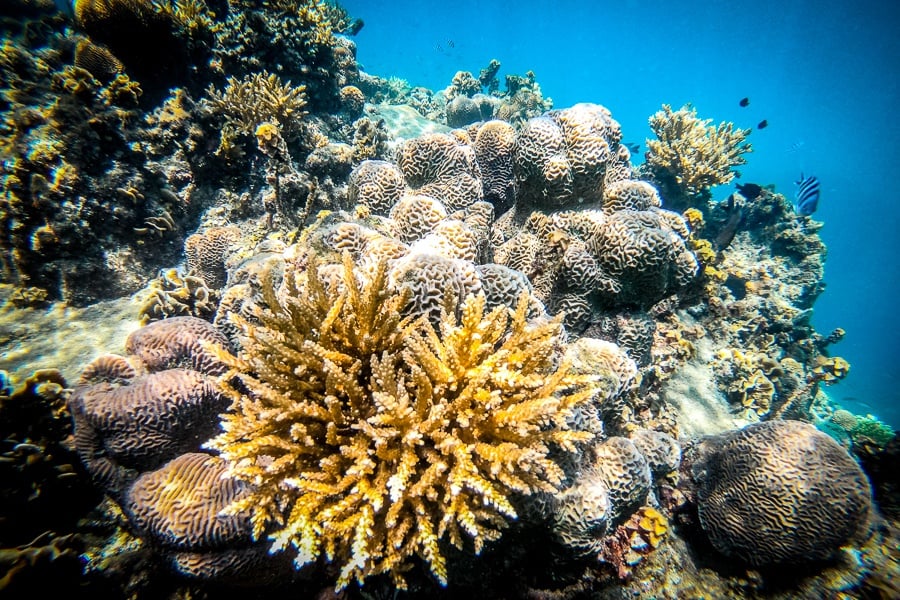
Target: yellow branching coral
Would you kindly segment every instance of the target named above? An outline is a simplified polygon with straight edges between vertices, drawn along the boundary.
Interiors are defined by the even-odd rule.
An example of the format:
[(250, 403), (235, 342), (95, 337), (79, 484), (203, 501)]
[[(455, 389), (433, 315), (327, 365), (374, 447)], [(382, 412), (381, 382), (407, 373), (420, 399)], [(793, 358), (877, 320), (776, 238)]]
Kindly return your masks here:
[(252, 484), (255, 490), (229, 508), (229, 515), (251, 509), (255, 536), (271, 533), (275, 551), (294, 546), (298, 567), (323, 555), (341, 567), (338, 588), (377, 574), (389, 573), (400, 588), (415, 555), (424, 560), (438, 580), (445, 584), (448, 570), (439, 544), (444, 539), (461, 549), (468, 538), (477, 554), (486, 542), (497, 539), (508, 520), (517, 517), (510, 496), (558, 489), (566, 476), (549, 455), (552, 445), (571, 452), (591, 434), (570, 429), (567, 422), (576, 406), (592, 397), (598, 386), (595, 376), (575, 374), (566, 361), (559, 365), (560, 319), (535, 323), (527, 321), (528, 298), (523, 296), (514, 312), (502, 306), (487, 313), (484, 296), (469, 296), (458, 319), (446, 315), (436, 330), (426, 318), (400, 318), (407, 292), (390, 292), (383, 262), (366, 282), (345, 253), (342, 266), (311, 264), (302, 274), (289, 268), (282, 288), (276, 293), (270, 276), (263, 277), (263, 307), (256, 312), (258, 324), (236, 317), (244, 346), (239, 358), (218, 350), (231, 369), (222, 381), (238, 376), (242, 385), (223, 384), (234, 404), (223, 417), (223, 432), (207, 444), (229, 461), (229, 475)]
[(716, 126), (710, 125), (711, 119), (702, 120), (697, 117), (695, 109), (688, 104), (676, 112), (668, 105), (663, 105), (662, 109), (649, 118), (650, 126), (658, 140), (647, 140), (647, 163), (650, 168), (667, 172), (674, 177), (681, 190), (688, 195), (702, 194), (712, 186), (729, 183), (736, 173), (731, 168), (747, 163), (742, 154), (752, 151), (752, 146), (744, 141), (752, 130), (736, 128), (733, 123), (723, 122)]
[(289, 82), (285, 83), (276, 75), (264, 71), (239, 79), (232, 77), (228, 79), (226, 88), (221, 92), (209, 87), (209, 103), (212, 109), (223, 114), (227, 120), (221, 136), (226, 137), (226, 132), (253, 135), (258, 126), (265, 122), (276, 122), (286, 136), (290, 137), (298, 133), (306, 104), (306, 86), (293, 87)]

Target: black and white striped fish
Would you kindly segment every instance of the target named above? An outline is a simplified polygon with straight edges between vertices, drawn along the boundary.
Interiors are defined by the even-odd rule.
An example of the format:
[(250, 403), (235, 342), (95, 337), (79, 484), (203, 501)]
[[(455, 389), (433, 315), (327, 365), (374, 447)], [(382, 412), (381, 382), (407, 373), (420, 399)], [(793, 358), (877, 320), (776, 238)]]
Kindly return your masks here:
[(806, 216), (812, 215), (817, 209), (818, 203), (820, 196), (820, 184), (818, 179), (814, 176), (805, 177), (801, 172), (800, 180), (795, 183), (799, 186), (796, 201), (796, 207), (799, 214)]

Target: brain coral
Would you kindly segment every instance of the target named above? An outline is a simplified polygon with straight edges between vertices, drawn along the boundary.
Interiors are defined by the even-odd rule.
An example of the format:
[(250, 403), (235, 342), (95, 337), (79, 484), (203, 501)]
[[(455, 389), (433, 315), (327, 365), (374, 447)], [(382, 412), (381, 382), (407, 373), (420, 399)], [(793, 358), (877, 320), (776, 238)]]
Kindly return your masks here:
[(196, 449), (216, 431), (215, 418), (229, 403), (219, 392), (213, 380), (199, 372), (183, 369), (172, 369), (133, 378), (128, 385), (119, 386), (104, 382), (77, 388), (68, 402), (75, 425), (75, 446), (95, 480), (114, 494), (119, 489), (126, 476), (121, 469), (149, 470), (184, 452)]
[(622, 210), (611, 214), (586, 242), (588, 249), (595, 258), (602, 272), (614, 282), (614, 288), (608, 291), (601, 290), (606, 300), (618, 305), (628, 305), (649, 306), (678, 290), (692, 281), (699, 269), (696, 258), (685, 245), (685, 240), (673, 226), (666, 211), (657, 209), (645, 211)]
[(516, 139), (515, 129), (508, 122), (492, 119), (478, 128), (474, 143), (476, 158), (482, 174), (483, 193), (486, 200), (494, 204), (497, 214), (501, 214), (511, 207), (515, 199), (515, 179), (513, 169), (513, 162)]
[(140, 532), (159, 544), (174, 549), (206, 549), (225, 546), (240, 542), (251, 542), (250, 513), (231, 515), (220, 514), (228, 506), (243, 495), (247, 485), (241, 481), (225, 477), (227, 463), (218, 457), (199, 453), (185, 453), (165, 464), (162, 468), (145, 474), (138, 478), (127, 492), (125, 509), (131, 522)]
[(405, 195), (395, 205), (390, 213), (393, 223), (393, 233), (402, 242), (411, 243), (430, 233), (438, 223), (447, 217), (447, 211), (441, 202), (431, 197), (422, 195)]
[(621, 135), (620, 127), (605, 107), (593, 104), (581, 103), (567, 109), (549, 111), (543, 116), (531, 119), (524, 124), (517, 135), (514, 159), (514, 169), (519, 188), (518, 200), (536, 207), (551, 208), (598, 202), (603, 198), (604, 187), (619, 178), (627, 178), (630, 173), (627, 163), (627, 152), (623, 155), (618, 152)]
[(154, 322), (133, 332), (126, 340), (126, 351), (140, 360), (149, 371), (158, 371), (171, 368), (185, 367), (211, 375), (220, 375), (227, 370), (223, 363), (212, 354), (203, 346), (204, 342), (221, 345), (227, 347), (228, 343), (224, 335), (208, 322), (201, 318), (189, 317), (174, 317)]
[(644, 503), (652, 482), (650, 468), (645, 457), (629, 439), (621, 437), (611, 437), (594, 447), (596, 458), (592, 466), (596, 473), (606, 484), (612, 508), (610, 518), (615, 524), (625, 520)]
[(849, 454), (831, 438), (808, 424), (797, 421), (766, 421), (709, 439), (701, 444), (692, 472), (699, 486), (698, 507), (701, 524), (715, 547), (725, 554), (743, 559), (752, 565), (797, 563), (828, 558), (866, 525), (871, 506), (871, 489), (865, 474)]
[(227, 463), (219, 457), (197, 453), (186, 453), (172, 460), (157, 470), (141, 475), (130, 487), (125, 497), (124, 509), (130, 523), (142, 537), (149, 540), (179, 573), (193, 577), (223, 581), (257, 582), (269, 578), (280, 561), (269, 556), (265, 543), (253, 543), (249, 511), (232, 515), (225, 510), (246, 494), (247, 487), (244, 482), (225, 476)]
[(594, 472), (585, 477), (558, 497), (553, 512), (553, 530), (563, 544), (581, 555), (597, 554), (602, 547), (602, 541), (609, 531), (612, 511), (609, 493), (605, 481)]
[(429, 134), (406, 141), (399, 148), (397, 154), (398, 165), (403, 172), (407, 182), (417, 194), (427, 195), (440, 200), (450, 211), (461, 210), (483, 199), (483, 193), (480, 169), (476, 161), (475, 151), (468, 143), (468, 136), (463, 132), (458, 136), (447, 134)]
[(226, 253), (231, 245), (240, 238), (240, 230), (235, 227), (213, 227), (201, 233), (196, 233), (188, 237), (185, 241), (185, 250), (187, 270), (191, 274), (203, 279), (207, 286), (213, 289), (220, 289), (225, 285), (227, 276), (225, 268)]
[(348, 193), (351, 201), (368, 207), (376, 215), (386, 215), (400, 199), (404, 192), (405, 182), (403, 174), (398, 167), (388, 161), (374, 160), (365, 160), (356, 167), (350, 175)]

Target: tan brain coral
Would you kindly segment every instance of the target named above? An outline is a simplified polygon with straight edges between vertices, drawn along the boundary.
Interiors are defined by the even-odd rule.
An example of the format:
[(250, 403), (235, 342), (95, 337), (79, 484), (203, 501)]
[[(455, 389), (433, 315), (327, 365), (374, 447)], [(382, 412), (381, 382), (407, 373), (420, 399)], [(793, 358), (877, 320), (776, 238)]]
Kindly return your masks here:
[(396, 203), (400, 200), (405, 188), (405, 182), (403, 172), (396, 166), (390, 162), (378, 160), (366, 160), (359, 164), (350, 175), (348, 191), (350, 200), (368, 207), (376, 215), (387, 215)]
[(483, 199), (483, 193), (480, 169), (476, 160), (475, 150), (468, 144), (468, 136), (461, 130), (456, 130), (459, 135), (447, 134), (428, 134), (404, 142), (398, 150), (397, 162), (411, 188), (418, 194), (427, 195), (438, 199), (451, 211), (463, 209)]
[(797, 421), (766, 421), (708, 439), (702, 443), (692, 469), (699, 486), (698, 507), (701, 524), (715, 547), (723, 553), (740, 558), (755, 566), (797, 563), (826, 559), (866, 526), (872, 502), (870, 485), (859, 465), (836, 441), (808, 424)]
[(224, 364), (204, 346), (204, 342), (228, 347), (227, 339), (215, 327), (205, 320), (194, 317), (173, 317), (152, 323), (133, 332), (126, 340), (126, 351), (138, 358), (149, 371), (158, 371), (171, 368), (186, 367), (211, 375), (220, 375), (227, 370)]
[(619, 211), (611, 215), (585, 243), (605, 275), (615, 280), (616, 288), (605, 294), (608, 300), (620, 305), (629, 304), (649, 306), (690, 283), (696, 275), (699, 269), (696, 258), (685, 245), (685, 241), (672, 226), (666, 211), (658, 210), (643, 211)]
[(225, 509), (246, 495), (248, 486), (242, 481), (226, 477), (227, 465), (220, 457), (198, 453), (186, 453), (172, 460), (157, 470), (140, 476), (130, 487), (125, 497), (124, 508), (130, 523), (144, 539), (150, 540), (177, 572), (190, 577), (247, 583), (268, 579), (279, 567), (285, 567), (284, 561), (272, 558), (268, 553), (268, 543), (253, 541), (249, 512), (230, 514)]
[(393, 230), (394, 235), (402, 242), (411, 243), (423, 237), (432, 231), (438, 223), (447, 217), (447, 210), (441, 202), (429, 196), (419, 195), (404, 195), (391, 210), (390, 215), (394, 225)]
[(185, 250), (187, 270), (190, 274), (201, 278), (211, 289), (220, 289), (225, 285), (227, 276), (225, 268), (225, 260), (229, 249), (240, 237), (240, 230), (235, 227), (212, 227), (201, 233), (192, 234), (185, 241)]
[(157, 543), (171, 549), (194, 550), (222, 547), (237, 543), (252, 541), (249, 514), (225, 515), (219, 513), (244, 494), (247, 484), (238, 480), (225, 477), (227, 464), (219, 457), (199, 453), (185, 453), (172, 460), (159, 469), (142, 475), (128, 490), (125, 507), (131, 522), (139, 531)]
[(576, 204), (593, 203), (602, 199), (604, 187), (619, 179), (626, 179), (631, 173), (627, 165), (627, 151), (623, 156), (618, 152), (621, 136), (620, 127), (606, 108), (599, 105), (582, 103), (566, 109), (549, 111), (543, 116), (531, 119), (524, 124), (517, 135), (514, 161), (515, 173), (519, 188), (519, 200), (536, 207), (553, 208)]
[(481, 125), (477, 131), (474, 143), (476, 159), (481, 171), (484, 198), (496, 205), (498, 215), (510, 208), (515, 199), (515, 178), (513, 170), (513, 163), (516, 140), (516, 130), (506, 121), (492, 120)]

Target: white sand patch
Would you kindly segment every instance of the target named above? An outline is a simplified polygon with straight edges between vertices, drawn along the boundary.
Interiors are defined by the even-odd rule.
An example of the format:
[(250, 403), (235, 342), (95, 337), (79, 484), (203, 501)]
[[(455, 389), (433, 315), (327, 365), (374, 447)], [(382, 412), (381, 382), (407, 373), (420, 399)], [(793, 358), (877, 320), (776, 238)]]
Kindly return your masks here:
[(7, 371), (19, 383), (37, 369), (54, 368), (61, 370), (70, 386), (77, 380), (83, 367), (97, 356), (104, 353), (123, 354), (125, 341), (128, 335), (140, 326), (137, 319), (140, 303), (133, 297), (103, 302), (84, 308), (74, 308), (63, 303), (55, 303), (44, 309), (17, 309), (6, 301), (11, 291), (10, 286), (2, 286), (0, 296), (3, 300), (0, 310), (0, 369)]

